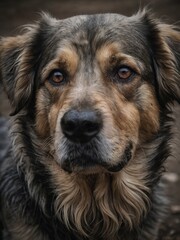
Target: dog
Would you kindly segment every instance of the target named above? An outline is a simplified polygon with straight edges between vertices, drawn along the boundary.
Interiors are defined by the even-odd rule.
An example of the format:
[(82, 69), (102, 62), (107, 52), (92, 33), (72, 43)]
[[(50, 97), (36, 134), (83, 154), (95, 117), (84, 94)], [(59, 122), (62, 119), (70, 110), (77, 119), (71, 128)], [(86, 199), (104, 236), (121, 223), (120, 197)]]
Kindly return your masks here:
[(15, 240), (111, 240), (153, 240), (158, 238), (158, 230), (165, 217), (166, 201), (164, 194), (164, 188), (161, 178), (164, 171), (164, 163), (170, 153), (169, 142), (171, 138), (171, 128), (173, 121), (171, 115), (171, 107), (175, 101), (180, 103), (180, 34), (178, 28), (164, 23), (157, 19), (148, 10), (143, 10), (130, 17), (114, 14), (81, 15), (62, 20), (56, 19), (47, 14), (42, 14), (42, 18), (36, 23), (25, 27), (24, 32), (19, 36), (2, 38), (0, 42), (0, 58), (1, 80), (10, 102), (12, 108), (10, 121), (9, 146), (5, 156), (0, 161), (0, 205), (2, 232), (2, 239)]

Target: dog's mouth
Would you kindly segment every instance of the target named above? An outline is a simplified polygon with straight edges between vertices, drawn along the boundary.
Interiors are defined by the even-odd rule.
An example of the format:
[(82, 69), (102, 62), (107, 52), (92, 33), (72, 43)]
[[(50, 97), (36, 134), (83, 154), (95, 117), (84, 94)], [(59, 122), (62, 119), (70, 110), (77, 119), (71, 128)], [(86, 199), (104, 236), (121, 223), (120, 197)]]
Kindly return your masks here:
[(114, 161), (110, 159), (104, 159), (104, 155), (103, 157), (100, 153), (98, 155), (95, 148), (94, 150), (93, 148), (89, 149), (89, 151), (85, 151), (85, 149), (81, 148), (80, 147), (77, 151), (77, 148), (69, 150), (69, 154), (67, 153), (68, 157), (64, 158), (61, 162), (61, 165), (62, 169), (69, 173), (75, 172), (77, 173), (88, 174), (92, 174), (102, 172), (109, 172), (114, 173), (122, 170), (128, 163), (131, 159), (133, 154), (133, 145), (130, 141), (121, 155), (118, 160)]

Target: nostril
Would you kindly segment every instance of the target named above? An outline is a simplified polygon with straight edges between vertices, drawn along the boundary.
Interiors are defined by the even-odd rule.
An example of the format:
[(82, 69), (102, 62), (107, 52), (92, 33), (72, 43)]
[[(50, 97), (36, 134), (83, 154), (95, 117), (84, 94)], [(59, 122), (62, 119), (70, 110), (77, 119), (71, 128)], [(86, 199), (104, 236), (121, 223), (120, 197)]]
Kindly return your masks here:
[(65, 133), (69, 135), (73, 135), (75, 130), (76, 130), (76, 126), (77, 127), (75, 122), (71, 120), (67, 120), (69, 121), (62, 121), (61, 124), (63, 131), (63, 133)]
[(78, 123), (78, 115), (76, 111), (72, 110), (64, 114), (63, 118), (61, 120), (61, 127), (63, 132), (67, 137), (70, 136), (74, 135), (77, 129)]
[(84, 133), (90, 136), (92, 136), (96, 134), (99, 130), (101, 126), (100, 123), (96, 122), (92, 122), (86, 121), (83, 123)]

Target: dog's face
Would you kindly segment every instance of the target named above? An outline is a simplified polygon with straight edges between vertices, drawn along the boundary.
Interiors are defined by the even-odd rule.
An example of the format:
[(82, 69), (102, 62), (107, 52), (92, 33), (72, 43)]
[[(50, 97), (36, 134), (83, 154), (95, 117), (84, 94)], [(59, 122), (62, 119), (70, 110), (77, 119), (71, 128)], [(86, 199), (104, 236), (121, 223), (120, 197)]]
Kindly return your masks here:
[[(47, 139), (48, 147), (53, 154), (55, 160), (65, 171), (87, 173), (107, 171), (112, 172), (118, 172), (132, 160), (144, 143), (150, 142), (159, 131), (160, 123), (160, 111), (165, 104), (175, 99), (179, 101), (179, 87), (176, 57), (172, 49), (171, 36), (165, 36), (165, 32), (170, 33), (169, 27), (153, 22), (144, 14), (128, 18), (120, 15), (112, 14), (90, 16), (79, 16), (59, 21), (46, 16), (38, 25), (32, 27), (22, 36), (3, 40), (1, 53), (2, 73), (5, 87), (16, 113), (25, 110), (33, 115), (36, 133), (41, 140)], [(171, 31), (172, 38), (179, 39), (174, 30)]]
[[(150, 63), (148, 48), (145, 44), (146, 41), (144, 36), (139, 40), (139, 36), (141, 29), (137, 32), (136, 26), (132, 27), (132, 21), (128, 21), (120, 16), (113, 15), (109, 18), (108, 16), (84, 17), (76, 17), (71, 20), (64, 20), (55, 27), (55, 45), (51, 56), (47, 56), (41, 69), (38, 79), (42, 84), (37, 92), (36, 111), (36, 130), (40, 136), (52, 136), (52, 148), (56, 154), (56, 159), (62, 168), (70, 172), (75, 171), (82, 171), (83, 173), (106, 170), (114, 172), (119, 170), (131, 160), (137, 148), (144, 141), (150, 140), (154, 134), (158, 131), (159, 117), (159, 109), (153, 86), (153, 70)], [(61, 38), (62, 32), (66, 28), (68, 29)], [(91, 21), (95, 21), (93, 25), (89, 24)], [(68, 30), (69, 21), (71, 23)], [(48, 36), (50, 41), (52, 36)], [(140, 42), (137, 48), (137, 42)], [(126, 28), (124, 25), (126, 21)]]

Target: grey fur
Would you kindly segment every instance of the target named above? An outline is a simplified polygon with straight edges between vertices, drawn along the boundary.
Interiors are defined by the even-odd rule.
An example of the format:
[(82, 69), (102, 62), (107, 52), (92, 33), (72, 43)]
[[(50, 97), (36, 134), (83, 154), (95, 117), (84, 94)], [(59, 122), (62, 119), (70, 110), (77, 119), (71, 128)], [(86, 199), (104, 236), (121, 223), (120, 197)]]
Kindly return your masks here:
[[(171, 129), (172, 119), (168, 116), (171, 111), (168, 105), (176, 101), (180, 102), (179, 54), (180, 33), (175, 29), (170, 30), (170, 26), (161, 24), (159, 20), (154, 19), (148, 12), (144, 11), (129, 18), (118, 14), (107, 14), (84, 16), (78, 16), (63, 20), (57, 20), (45, 14), (39, 22), (26, 28), (22, 37), (2, 39), (0, 43), (0, 61), (2, 81), (12, 106), (11, 129), (11, 147), (7, 152), (4, 143), (0, 141), (0, 210), (3, 229), (2, 234), (3, 240), (78, 240), (83, 239), (98, 240), (153, 240), (157, 238), (159, 226), (163, 219), (166, 200), (163, 196), (163, 187), (160, 181), (165, 160), (169, 155), (169, 141), (171, 137)], [(76, 145), (68, 142), (61, 131), (59, 123), (64, 113), (71, 108), (85, 108), (92, 108), (102, 112), (105, 127), (99, 137), (85, 146)], [(103, 72), (97, 58), (97, 52), (103, 47), (116, 43), (120, 53), (129, 55), (136, 63), (141, 72), (141, 80), (137, 86), (134, 82), (127, 92), (128, 83), (118, 82), (111, 70)], [(43, 73), (48, 69), (48, 64), (56, 58), (65, 48), (73, 50), (79, 59), (74, 82), (70, 79), (59, 89), (53, 95), (44, 83), (48, 80), (43, 78)], [(79, 157), (88, 152), (94, 156), (100, 155), (95, 162), (108, 169), (113, 169), (118, 160), (128, 159), (130, 165), (125, 165), (117, 175), (110, 172), (97, 175), (92, 182), (77, 174), (66, 173), (62, 168), (63, 157), (69, 162), (75, 155)], [(49, 122), (49, 113), (54, 103), (59, 103), (56, 95), (58, 91), (68, 90), (73, 89), (68, 106), (61, 109), (58, 113), (56, 126), (52, 131), (48, 130), (54, 122)], [(121, 131), (122, 135), (116, 136), (116, 124), (119, 120), (120, 113), (125, 115), (130, 104), (132, 113), (126, 131)], [(37, 130), (38, 105), (43, 104), (42, 112), (46, 114), (43, 124), (49, 126), (42, 131), (49, 136), (41, 137)], [(138, 133), (134, 129), (133, 123), (139, 121), (134, 112), (139, 113), (146, 119), (147, 126), (142, 126), (138, 137), (132, 135)], [(153, 116), (155, 132), (146, 118), (152, 107), (159, 117)], [(109, 90), (106, 85), (115, 89), (109, 105), (105, 102)], [(128, 106), (122, 112), (115, 98), (118, 91), (122, 106)], [(96, 96), (100, 97), (102, 104), (93, 104)], [(132, 148), (126, 148), (128, 143), (131, 135)], [(110, 119), (111, 111), (116, 114), (114, 121)], [(102, 85), (102, 74), (108, 81)], [(68, 66), (64, 63), (63, 70), (68, 72)], [(119, 152), (118, 158), (113, 158), (114, 152)], [(82, 168), (85, 162), (81, 158)], [(153, 98), (151, 103), (148, 93)], [(107, 181), (107, 188), (102, 184)], [(107, 134), (114, 137), (108, 139)], [(108, 126), (114, 126), (109, 131)], [(83, 90), (80, 95), (78, 89)], [(4, 135), (4, 128), (0, 131)], [(124, 158), (125, 153), (130, 156)], [(118, 174), (120, 181), (116, 178)]]

